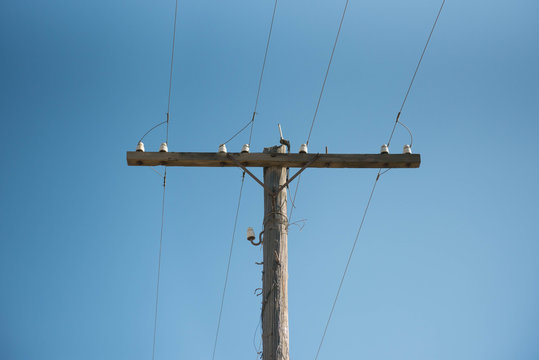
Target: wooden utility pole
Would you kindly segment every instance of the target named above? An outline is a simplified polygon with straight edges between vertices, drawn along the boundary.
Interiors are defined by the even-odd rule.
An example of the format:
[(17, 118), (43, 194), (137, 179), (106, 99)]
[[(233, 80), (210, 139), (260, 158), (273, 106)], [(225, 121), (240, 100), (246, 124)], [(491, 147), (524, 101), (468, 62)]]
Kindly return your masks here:
[[(308, 167), (319, 168), (418, 168), (420, 164), (420, 154), (293, 154), (287, 153), (284, 145), (264, 149), (264, 153), (209, 153), (127, 152), (127, 163), (131, 166), (152, 166), (227, 167), (236, 166), (242, 169), (264, 188), (263, 251), (264, 255), (263, 274), (262, 327), (263, 351), (263, 360), (289, 360), (288, 286), (288, 262), (287, 235), (288, 227), (286, 186)], [(262, 167), (264, 176), (263, 182), (246, 168), (249, 167)], [(287, 179), (287, 168), (301, 168), (292, 176)]]
[[(264, 182), (266, 186), (264, 190), (263, 251), (264, 256), (263, 269), (262, 333), (263, 351), (263, 360), (289, 360), (289, 333), (288, 310), (288, 259), (287, 236), (288, 227), (287, 208), (287, 190), (277, 191), (280, 187), (286, 183), (286, 167), (273, 166), (264, 168)], [(264, 153), (274, 154), (287, 152), (284, 145), (264, 149)]]

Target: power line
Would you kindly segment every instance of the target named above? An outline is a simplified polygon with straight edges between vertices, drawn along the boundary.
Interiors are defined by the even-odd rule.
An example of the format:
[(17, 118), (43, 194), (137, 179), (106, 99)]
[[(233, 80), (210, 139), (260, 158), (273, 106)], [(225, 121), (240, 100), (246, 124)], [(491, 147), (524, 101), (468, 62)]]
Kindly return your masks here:
[(169, 128), (170, 109), (171, 97), (172, 82), (173, 66), (174, 60), (175, 42), (176, 32), (177, 16), (178, 4), (178, 0), (176, 0), (175, 3), (174, 24), (173, 31), (173, 35), (171, 55), (170, 73), (169, 82), (168, 100), (167, 107), (167, 117), (166, 121), (167, 125), (166, 130), (166, 142), (168, 146)]
[[(270, 27), (266, 44), (263, 62), (258, 84), (256, 98), (252, 117), (250, 121), (225, 142), (222, 144), (225, 144), (229, 142), (245, 130), (250, 124), (251, 126), (248, 145), (252, 144), (251, 143), (256, 112), (258, 105), (263, 78), (272, 32), (277, 6), (278, 0), (275, 0)], [(230, 249), (227, 265), (227, 267), (222, 295), (217, 327), (212, 355), (212, 360), (215, 358), (216, 348), (219, 334), (225, 295), (228, 281), (229, 272), (232, 256), (233, 246), (239, 213), (245, 177), (245, 172), (243, 172), (234, 223)]]
[[(324, 92), (325, 86), (332, 63), (336, 47), (341, 31), (342, 26), (346, 13), (349, 2), (349, 0), (346, 0), (345, 6), (342, 14), (338, 29), (333, 46), (328, 64), (319, 96), (317, 102), (311, 125), (309, 131), (306, 143), (308, 146), (312, 133), (313, 129), (317, 116), (319, 108), (320, 103)], [(295, 208), (295, 202), (299, 186), (301, 182), (301, 174), (298, 178), (294, 194), (292, 201), (292, 205), (289, 216), (289, 220), (291, 221), (294, 208)]]
[(249, 138), (249, 146), (251, 142), (253, 130), (255, 117), (259, 99), (262, 82), (268, 53), (272, 32), (278, 0), (275, 0), (272, 16), (270, 27), (267, 40), (266, 45), (263, 63), (259, 80), (256, 99), (252, 117), (250, 133)]
[(339, 25), (338, 31), (336, 36), (328, 65), (326, 71), (324, 79), (320, 93), (318, 99), (315, 111), (311, 125), (306, 143), (308, 146), (312, 132), (317, 115), (322, 96), (325, 88), (325, 86), (332, 62), (334, 54), (339, 37), (344, 19), (348, 6), (349, 0), (346, 0), (345, 6), (343, 11)]
[(397, 123), (399, 123), (399, 118), (406, 102), (412, 86), (423, 58), (437, 23), (445, 3), (445, 0), (443, 0), (436, 17), (430, 32), (415, 70), (411, 80), (400, 108), (396, 118), (396, 120), (389, 138), (388, 145), (389, 146), (393, 136)]
[(160, 275), (161, 267), (162, 250), (162, 246), (164, 223), (165, 205), (166, 183), (167, 170), (165, 166), (165, 170), (163, 178), (163, 191), (162, 202), (161, 225), (160, 238), (159, 245), (158, 268), (157, 276), (156, 295), (155, 309), (154, 320), (153, 343), (152, 352), (152, 360), (155, 358), (156, 333), (157, 327), (158, 306), (159, 300)]
[[(371, 190), (369, 198), (365, 208), (363, 214), (354, 242), (348, 257), (344, 272), (339, 283), (339, 286), (330, 311), (318, 349), (315, 358), (317, 360), (330, 322), (338, 299), (341, 291), (344, 280), (348, 271), (349, 266), (361, 232), (377, 184), (382, 174), (383, 174), (390, 170), (387, 168), (383, 173), (381, 167), (378, 171), (375, 181)], [(445, 3), (445, 0), (443, 0), (434, 23), (413, 75), (412, 79), (408, 88), (404, 99), (400, 109), (390, 137), (388, 141), (388, 146), (391, 141), (393, 134), (402, 110), (406, 101), (412, 85), (428, 45), (441, 12)], [(401, 123), (410, 133), (410, 136), (412, 136), (411, 132), (405, 125)]]
[(268, 34), (262, 66), (258, 83), (257, 92), (255, 103), (251, 120), (250, 120), (238, 131), (231, 137), (226, 141), (222, 144), (226, 144), (229, 142), (251, 125), (248, 145), (252, 144), (251, 143), (252, 137), (255, 118), (257, 113), (257, 109), (259, 101), (261, 89), (269, 48), (275, 17), (277, 6), (278, 0), (275, 0), (274, 5), (270, 27)]
[(215, 355), (218, 337), (220, 329), (221, 320), (224, 303), (225, 296), (227, 287), (230, 266), (231, 262), (236, 231), (241, 201), (245, 177), (245, 171), (242, 176), (242, 177), (239, 195), (233, 229), (229, 254), (228, 259), (226, 272), (224, 285), (222, 293), (220, 308), (216, 332), (213, 349), (212, 358), (213, 360), (215, 357)]
[[(162, 214), (161, 215), (161, 226), (159, 246), (158, 267), (156, 290), (156, 296), (154, 320), (153, 342), (152, 351), (152, 360), (155, 360), (155, 350), (156, 342), (157, 322), (159, 298), (160, 278), (162, 251), (165, 207), (166, 187), (167, 168), (165, 167), (163, 178)], [(172, 80), (174, 57), (175, 43), (177, 16), (178, 0), (176, 0), (175, 3), (174, 24), (171, 57), (168, 97), (167, 105), (166, 130), (166, 142), (168, 146), (169, 128), (170, 108), (171, 98)], [(165, 123), (166, 122), (161, 122), (153, 127), (144, 134), (140, 141), (150, 132), (157, 127)], [(159, 174), (156, 170), (151, 168)]]
[(146, 135), (147, 135), (156, 128), (162, 125), (167, 123), (166, 119), (165, 121), (162, 122), (156, 125), (151, 128), (141, 137), (139, 141), (142, 142), (142, 141)]
[(341, 278), (337, 292), (337, 293), (333, 302), (331, 310), (327, 321), (324, 330), (315, 358), (315, 360), (318, 359), (319, 354), (330, 322), (339, 296), (341, 291), (342, 286), (350, 264), (351, 260), (359, 238), (360, 233), (364, 223), (371, 201), (378, 181), (380, 177), (380, 169), (377, 176), (372, 188), (368, 201), (363, 214), (361, 222), (354, 241), (353, 245), (349, 254), (345, 269)]
[(221, 144), (226, 144), (232, 140), (238, 135), (244, 131), (254, 120), (250, 120), (250, 121), (245, 124), (247, 125), (245, 125), (231, 137), (226, 141)]

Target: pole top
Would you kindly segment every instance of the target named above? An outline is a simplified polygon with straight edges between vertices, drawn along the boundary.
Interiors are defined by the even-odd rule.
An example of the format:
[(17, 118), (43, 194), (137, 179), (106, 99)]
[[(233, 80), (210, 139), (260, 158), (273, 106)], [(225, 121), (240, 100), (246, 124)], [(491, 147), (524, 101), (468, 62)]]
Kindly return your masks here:
[(286, 149), (285, 145), (278, 145), (267, 148), (264, 148), (263, 153), (286, 153)]

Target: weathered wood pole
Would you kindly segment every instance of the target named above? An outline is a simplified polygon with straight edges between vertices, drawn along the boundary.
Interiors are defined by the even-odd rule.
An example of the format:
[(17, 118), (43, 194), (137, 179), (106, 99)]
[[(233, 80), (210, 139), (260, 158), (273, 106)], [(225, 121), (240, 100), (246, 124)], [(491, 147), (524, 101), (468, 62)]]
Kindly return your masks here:
[[(274, 192), (286, 181), (286, 167), (266, 167), (263, 169), (264, 175), (264, 183), (267, 189), (264, 190), (264, 215), (263, 252), (264, 256), (263, 277), (262, 329), (263, 349), (263, 360), (289, 360), (289, 333), (288, 310), (288, 279), (287, 218), (287, 190), (284, 189), (274, 196), (268, 189)], [(263, 153), (286, 153), (286, 146), (275, 146), (270, 148), (265, 148)]]

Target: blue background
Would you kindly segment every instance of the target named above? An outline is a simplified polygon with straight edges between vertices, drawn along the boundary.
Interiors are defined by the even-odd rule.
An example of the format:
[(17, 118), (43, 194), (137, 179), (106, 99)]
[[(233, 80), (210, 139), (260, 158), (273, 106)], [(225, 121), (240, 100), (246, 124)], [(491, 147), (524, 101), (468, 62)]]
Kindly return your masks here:
[[(147, 129), (165, 119), (174, 6), (174, 1), (46, 1), (6, 0), (0, 4), (0, 139), (3, 151), (0, 191), (0, 359), (151, 359), (161, 207), (162, 180), (148, 168), (129, 168), (124, 157)], [(414, 132), (414, 151), (423, 155), (420, 170), (392, 170), (380, 180), (323, 346), (319, 359), (539, 359), (539, 271), (537, 131), (539, 63), (539, 4), (534, 1), (449, 1), (445, 7), (401, 118)], [(310, 152), (375, 153), (387, 138), (440, 3), (436, 1), (351, 1), (348, 9), (309, 147)], [(273, 6), (272, 0), (180, 1), (171, 107), (169, 151), (211, 151), (250, 120)], [(210, 359), (241, 177), (240, 169), (170, 168), (168, 174), (156, 359)], [(289, 294), (291, 359), (314, 358), (376, 171), (309, 169), (302, 178), (293, 220), (306, 219), (304, 228), (291, 227), (289, 237)], [(295, 151), (306, 138), (345, 1), (298, 0), (279, 2), (252, 143), (252, 152), (278, 143), (278, 122)], [(244, 239), (248, 225), (261, 232), (263, 208), (261, 187), (247, 177), (242, 200), (216, 359), (256, 359), (260, 299), (252, 292), (261, 285), (260, 251)], [(156, 151), (165, 137), (163, 126), (145, 138), (146, 151)], [(398, 128), (390, 151), (398, 153), (409, 138), (405, 130)], [(247, 131), (228, 144), (229, 151), (238, 151), (248, 137)]]

